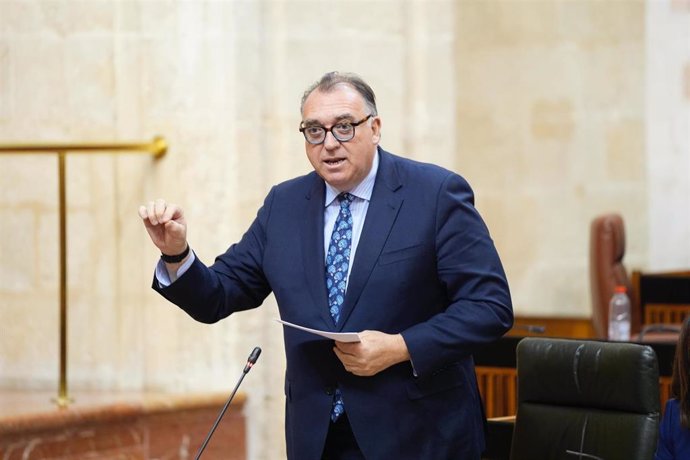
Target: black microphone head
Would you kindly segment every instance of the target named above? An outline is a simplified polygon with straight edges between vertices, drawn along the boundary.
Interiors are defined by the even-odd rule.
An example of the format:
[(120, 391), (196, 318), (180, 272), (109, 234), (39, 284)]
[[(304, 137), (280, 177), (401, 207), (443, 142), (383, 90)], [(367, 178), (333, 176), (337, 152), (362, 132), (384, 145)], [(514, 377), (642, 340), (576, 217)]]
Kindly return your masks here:
[(255, 347), (249, 356), (248, 361), (248, 363), (255, 364), (258, 359), (258, 358), (262, 351), (260, 347)]

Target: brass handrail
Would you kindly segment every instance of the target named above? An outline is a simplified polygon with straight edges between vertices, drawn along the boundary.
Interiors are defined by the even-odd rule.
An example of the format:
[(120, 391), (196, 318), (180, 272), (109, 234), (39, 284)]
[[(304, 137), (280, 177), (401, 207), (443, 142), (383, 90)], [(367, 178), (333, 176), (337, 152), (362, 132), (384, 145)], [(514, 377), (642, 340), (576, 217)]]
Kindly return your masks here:
[(59, 382), (58, 395), (55, 401), (60, 408), (68, 407), (70, 401), (67, 382), (67, 249), (66, 228), (67, 224), (66, 207), (66, 166), (65, 162), (67, 153), (91, 154), (107, 152), (126, 153), (138, 153), (152, 155), (156, 158), (161, 158), (167, 151), (167, 143), (163, 137), (155, 137), (150, 143), (99, 143), (55, 144), (0, 144), (0, 154), (57, 154), (58, 158), (59, 231), (60, 245), (59, 257), (60, 269), (60, 335), (59, 339), (60, 343)]
[(112, 152), (151, 154), (158, 158), (163, 156), (167, 150), (167, 144), (164, 138), (156, 136), (151, 142), (145, 143), (87, 143), (65, 144), (31, 144), (27, 143), (7, 144), (0, 144), (0, 153), (11, 153), (15, 154), (28, 153), (32, 154), (41, 153), (55, 153), (62, 152), (79, 153)]

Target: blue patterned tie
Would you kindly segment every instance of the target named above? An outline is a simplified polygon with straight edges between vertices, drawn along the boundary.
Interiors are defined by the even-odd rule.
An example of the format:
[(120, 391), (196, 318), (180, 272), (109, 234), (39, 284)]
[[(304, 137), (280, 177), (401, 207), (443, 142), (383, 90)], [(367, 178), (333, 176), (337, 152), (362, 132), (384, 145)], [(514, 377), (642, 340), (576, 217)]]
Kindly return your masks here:
[[(352, 218), (350, 206), (354, 196), (348, 193), (338, 195), (340, 210), (333, 229), (326, 258), (326, 284), (328, 295), (329, 308), (334, 324), (338, 324), (345, 295), (351, 248), (352, 232)], [(340, 390), (336, 387), (331, 414), (331, 419), (334, 423), (344, 411), (343, 399)]]

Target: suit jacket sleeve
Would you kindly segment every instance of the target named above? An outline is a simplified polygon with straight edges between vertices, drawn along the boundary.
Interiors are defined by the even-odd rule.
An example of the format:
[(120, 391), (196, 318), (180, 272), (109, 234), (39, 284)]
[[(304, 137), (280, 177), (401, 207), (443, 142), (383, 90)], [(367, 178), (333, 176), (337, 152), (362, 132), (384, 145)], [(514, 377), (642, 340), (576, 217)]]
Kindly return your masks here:
[(496, 250), (487, 228), (474, 206), (474, 195), (468, 183), (458, 175), (450, 173), (440, 188), (436, 208), (436, 237), (435, 241), (438, 277), (447, 292), (448, 304), (446, 310), (402, 332), (417, 374), (421, 376), (436, 370), (470, 355), (480, 346), (497, 340), (512, 326), (513, 316), (510, 295), (506, 277)]
[(228, 316), (233, 312), (245, 310), (259, 306), (270, 293), (271, 289), (262, 268), (266, 239), (266, 226), (269, 219), (275, 190), (271, 190), (253, 223), (238, 243), (233, 245), (223, 254), (217, 257), (213, 265), (208, 267), (197, 257), (188, 270), (172, 284), (166, 287), (162, 286), (154, 279), (152, 288), (180, 307), (196, 320), (205, 323), (213, 323)]

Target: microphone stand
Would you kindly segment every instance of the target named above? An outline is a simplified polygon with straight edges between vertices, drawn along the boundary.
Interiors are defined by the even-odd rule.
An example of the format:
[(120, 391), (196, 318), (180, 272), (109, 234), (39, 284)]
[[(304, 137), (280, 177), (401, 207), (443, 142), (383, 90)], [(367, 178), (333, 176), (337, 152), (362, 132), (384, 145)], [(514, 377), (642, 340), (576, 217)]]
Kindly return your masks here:
[(244, 369), (232, 393), (222, 409), (207, 436), (198, 451), (195, 460), (199, 460), (202, 454), (221, 420), (228, 408), (244, 378), (246, 375), (256, 362), (261, 352), (261, 348), (255, 346), (248, 359)]

